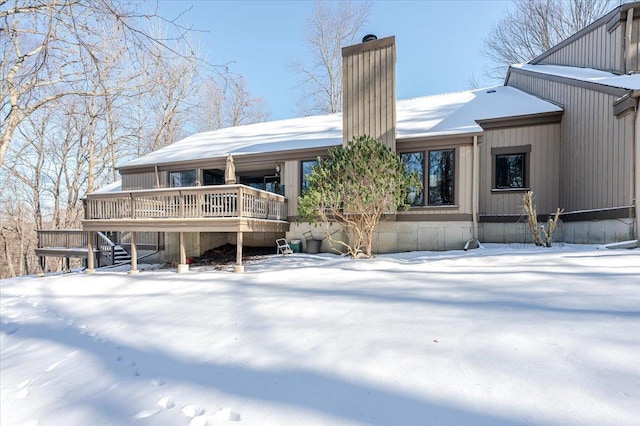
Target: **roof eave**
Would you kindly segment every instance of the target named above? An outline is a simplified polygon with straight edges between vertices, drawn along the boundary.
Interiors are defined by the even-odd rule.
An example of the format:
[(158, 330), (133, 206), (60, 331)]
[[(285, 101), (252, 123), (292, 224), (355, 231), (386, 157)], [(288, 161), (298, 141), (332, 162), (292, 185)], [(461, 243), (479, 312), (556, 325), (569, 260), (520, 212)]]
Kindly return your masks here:
[(477, 124), (485, 130), (500, 128), (517, 127), (539, 125), (559, 123), (561, 121), (564, 111), (560, 110), (561, 111), (555, 111), (507, 117), (504, 117), (488, 119), (475, 120)]

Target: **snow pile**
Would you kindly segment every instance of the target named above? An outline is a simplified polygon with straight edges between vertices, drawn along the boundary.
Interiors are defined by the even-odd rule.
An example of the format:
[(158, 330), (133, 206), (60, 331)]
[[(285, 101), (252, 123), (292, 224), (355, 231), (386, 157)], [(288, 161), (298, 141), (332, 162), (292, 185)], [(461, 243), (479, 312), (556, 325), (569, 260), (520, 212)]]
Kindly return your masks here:
[(640, 250), (611, 251), (567, 245), (549, 250), (488, 245), (485, 249), (462, 252), (422, 252), (383, 256), (359, 262), (331, 255), (272, 256), (246, 265), (246, 274), (211, 271), (180, 274), (165, 270), (146, 271), (134, 276), (109, 269), (92, 275), (72, 274), (1, 281), (1, 353), (1, 425), (122, 424), (259, 425), (306, 424), (451, 424), (635, 424), (640, 414)]

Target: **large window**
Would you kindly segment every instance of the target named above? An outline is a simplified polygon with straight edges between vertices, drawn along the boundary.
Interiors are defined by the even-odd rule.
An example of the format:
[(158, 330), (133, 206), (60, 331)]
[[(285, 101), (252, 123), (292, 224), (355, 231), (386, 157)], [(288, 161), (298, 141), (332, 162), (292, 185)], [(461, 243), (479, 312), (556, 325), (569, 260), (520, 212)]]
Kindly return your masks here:
[(493, 164), (493, 188), (496, 190), (507, 190), (511, 189), (518, 190), (524, 190), (528, 188), (529, 156), (531, 149), (530, 144), (525, 146), (503, 147), (492, 148)]
[(451, 205), (455, 204), (455, 149), (448, 149), (446, 150), (437, 150), (429, 151), (429, 164), (428, 168), (429, 172), (428, 193), (428, 205), (432, 205), (436, 206), (443, 205)]
[(196, 170), (192, 169), (193, 170), (173, 171), (169, 173), (170, 187), (185, 187), (196, 186)]
[[(404, 153), (400, 154), (401, 159), (407, 166), (407, 173), (415, 172), (424, 183), (424, 159), (425, 155), (424, 152), (412, 152), (410, 153)], [(424, 203), (424, 194), (423, 190), (418, 191), (416, 188), (410, 188), (406, 200), (408, 204), (416, 206), (422, 206)]]
[(300, 185), (301, 191), (300, 191), (302, 195), (307, 189), (309, 185), (308, 179), (312, 172), (313, 167), (314, 167), (318, 164), (318, 160), (309, 160), (305, 161), (301, 161), (301, 187)]

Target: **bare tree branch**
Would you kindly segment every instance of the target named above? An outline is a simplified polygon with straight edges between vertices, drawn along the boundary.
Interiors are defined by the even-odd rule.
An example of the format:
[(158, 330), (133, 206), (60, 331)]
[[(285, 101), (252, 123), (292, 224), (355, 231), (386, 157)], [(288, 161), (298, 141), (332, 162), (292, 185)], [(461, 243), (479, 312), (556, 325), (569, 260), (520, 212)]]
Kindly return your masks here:
[(312, 57), (312, 63), (304, 63), (298, 59), (292, 60), (288, 68), (301, 77), (298, 87), (302, 93), (299, 99), (300, 112), (305, 115), (321, 113), (334, 113), (342, 110), (342, 60), (341, 51), (342, 47), (352, 44), (367, 22), (373, 6), (371, 1), (358, 2), (346, 1), (330, 3), (317, 0), (312, 15), (308, 17), (306, 30), (303, 36), (304, 42), (308, 47)]

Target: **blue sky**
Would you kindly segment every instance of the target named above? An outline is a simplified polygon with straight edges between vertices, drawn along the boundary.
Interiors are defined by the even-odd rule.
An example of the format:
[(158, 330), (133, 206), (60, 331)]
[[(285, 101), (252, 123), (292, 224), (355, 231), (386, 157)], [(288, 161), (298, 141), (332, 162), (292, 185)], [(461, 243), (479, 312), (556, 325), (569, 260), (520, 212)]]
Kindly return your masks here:
[[(210, 62), (218, 64), (229, 63), (230, 70), (244, 76), (252, 93), (264, 98), (271, 113), (271, 119), (284, 119), (298, 116), (296, 105), (298, 77), (287, 68), (292, 58), (297, 57), (304, 61), (308, 54), (303, 38), (304, 21), (312, 12), (314, 1), (230, 1), (160, 0), (160, 14), (171, 19), (186, 11), (179, 19), (180, 23), (203, 31), (199, 33), (201, 50), (206, 53)], [(497, 1), (389, 1), (379, 0), (374, 3), (371, 17), (364, 33), (375, 33), (379, 38), (395, 35), (397, 47), (397, 94), (400, 99), (469, 89), (469, 80), (473, 73), (481, 81), (484, 58), (479, 54), (484, 39), (511, 3), (505, 0)]]

